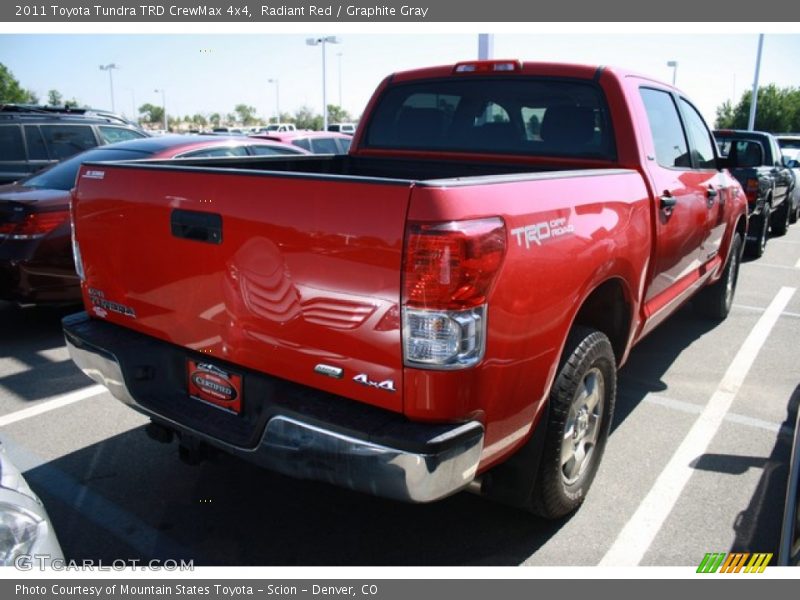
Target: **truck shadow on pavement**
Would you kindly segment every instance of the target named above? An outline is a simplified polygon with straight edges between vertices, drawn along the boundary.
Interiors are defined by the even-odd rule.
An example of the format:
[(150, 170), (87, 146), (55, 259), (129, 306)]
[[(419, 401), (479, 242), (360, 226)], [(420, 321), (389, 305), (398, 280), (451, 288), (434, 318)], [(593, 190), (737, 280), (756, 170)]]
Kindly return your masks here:
[(696, 316), (688, 304), (670, 317), (668, 325), (659, 327), (633, 348), (627, 362), (619, 372), (617, 394), (612, 432), (617, 429), (649, 393), (657, 393), (667, 391), (667, 386), (661, 379), (681, 353), (695, 341), (718, 326), (719, 322)]
[[(427, 505), (412, 505), (379, 499), (326, 485), (287, 478), (224, 455), (194, 467), (179, 462), (176, 442), (165, 446), (149, 439), (140, 426), (25, 472), (30, 485), (45, 502), (66, 556), (71, 559), (193, 559), (196, 565), (519, 565), (546, 543), (569, 521), (549, 522), (466, 493)], [(715, 326), (684, 310), (673, 317), (675, 326), (658, 330), (638, 346), (622, 375), (615, 423), (623, 421), (647, 393), (664, 389), (660, 379), (685, 346)]]
[(16, 397), (31, 401), (76, 390), (93, 383), (84, 376), (68, 357), (61, 328), (61, 319), (68, 314), (79, 311), (81, 307), (21, 307), (0, 301), (0, 396), (5, 392), (10, 392)]
[(25, 472), (26, 480), (45, 503), (67, 559), (101, 559), (106, 565), (117, 559), (192, 559), (196, 565), (519, 565), (560, 529), (562, 523), (551, 523), (465, 493), (428, 505), (412, 505), (375, 498), (319, 483), (294, 480), (224, 455), (194, 467), (179, 462), (176, 442), (165, 446), (148, 439), (141, 426)]

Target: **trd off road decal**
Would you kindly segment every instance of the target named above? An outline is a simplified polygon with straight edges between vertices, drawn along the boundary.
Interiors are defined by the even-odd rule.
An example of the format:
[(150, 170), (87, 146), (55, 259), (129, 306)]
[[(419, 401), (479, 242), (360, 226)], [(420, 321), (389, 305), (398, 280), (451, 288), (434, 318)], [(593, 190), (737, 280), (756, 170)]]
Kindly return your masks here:
[(541, 246), (543, 243), (556, 238), (574, 233), (574, 226), (568, 222), (568, 218), (564, 217), (536, 223), (522, 227), (511, 229), (510, 234), (515, 237), (519, 246), (529, 250), (532, 245)]

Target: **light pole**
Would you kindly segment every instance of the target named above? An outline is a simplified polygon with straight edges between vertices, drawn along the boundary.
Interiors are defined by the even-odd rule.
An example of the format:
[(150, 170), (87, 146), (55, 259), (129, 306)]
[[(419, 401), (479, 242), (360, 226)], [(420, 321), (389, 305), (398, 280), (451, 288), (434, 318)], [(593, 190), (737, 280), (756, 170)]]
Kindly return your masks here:
[(113, 63), (105, 65), (100, 65), (99, 68), (102, 71), (108, 71), (109, 75), (110, 86), (111, 104), (111, 108), (112, 112), (115, 112), (114, 99), (113, 80), (112, 71), (119, 68)]
[(166, 107), (165, 95), (165, 91), (162, 87), (162, 89), (155, 89), (154, 92), (156, 93), (160, 93), (162, 97), (163, 121), (164, 129), (165, 133), (168, 133), (168, 123)]
[(673, 60), (674, 61), (668, 61), (666, 66), (674, 68), (673, 69), (673, 74), (672, 85), (675, 86), (676, 84), (678, 62)]
[(279, 95), (279, 79), (275, 78), (276, 79), (268, 79), (268, 83), (273, 83), (275, 84), (276, 120), (276, 124), (280, 123)]
[(759, 37), (755, 71), (751, 99), (751, 103), (748, 121), (748, 130), (753, 131), (754, 129), (757, 110), (758, 96), (758, 90), (760, 67), (762, 51), (763, 48), (764, 34), (760, 34)]
[(337, 52), (338, 64), (338, 82), (339, 100), (338, 104), (341, 110), (342, 106), (343, 108), (342, 99), (342, 58), (343, 52)]
[(322, 45), (322, 79), (323, 101), (323, 131), (327, 131), (328, 125), (327, 94), (326, 96), (326, 58), (325, 47), (326, 43), (330, 43), (335, 44), (340, 43), (338, 38), (335, 36), (325, 36), (323, 37), (306, 39), (306, 44), (310, 46)]

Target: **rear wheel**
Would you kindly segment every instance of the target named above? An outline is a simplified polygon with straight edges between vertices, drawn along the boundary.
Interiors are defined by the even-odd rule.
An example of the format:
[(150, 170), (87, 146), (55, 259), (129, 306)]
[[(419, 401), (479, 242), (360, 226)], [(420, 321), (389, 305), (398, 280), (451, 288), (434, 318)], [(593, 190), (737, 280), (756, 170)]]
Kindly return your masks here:
[(742, 247), (742, 240), (739, 233), (735, 233), (725, 268), (720, 279), (712, 285), (706, 287), (698, 293), (693, 302), (694, 309), (702, 315), (714, 319), (722, 320), (728, 316), (732, 305), (737, 283)]
[(795, 224), (800, 216), (800, 197), (797, 198), (795, 198), (795, 203), (790, 212), (790, 223)]
[(543, 453), (532, 497), (531, 510), (538, 515), (552, 519), (567, 515), (581, 505), (595, 476), (608, 436), (613, 413), (616, 391), (616, 362), (611, 344), (605, 334), (590, 328), (577, 325), (569, 335), (562, 364), (550, 394), (550, 413)]
[(747, 240), (746, 249), (748, 256), (758, 258), (763, 255), (766, 247), (769, 231), (769, 204), (765, 204), (762, 213), (755, 217), (751, 217), (748, 230), (754, 232), (753, 237)]

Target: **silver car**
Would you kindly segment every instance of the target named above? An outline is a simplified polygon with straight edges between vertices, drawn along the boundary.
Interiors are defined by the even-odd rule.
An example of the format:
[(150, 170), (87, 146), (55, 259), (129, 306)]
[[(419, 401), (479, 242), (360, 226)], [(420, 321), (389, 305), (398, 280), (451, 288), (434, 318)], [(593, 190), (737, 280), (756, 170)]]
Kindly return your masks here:
[[(25, 560), (27, 564), (33, 563), (46, 565), (53, 559), (63, 560), (63, 553), (49, 518), (41, 501), (31, 489), (19, 471), (6, 456), (5, 449), (0, 443), (0, 566), (12, 566), (18, 564), (18, 560)], [(38, 557), (49, 557), (44, 559)]]

